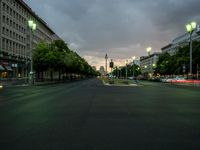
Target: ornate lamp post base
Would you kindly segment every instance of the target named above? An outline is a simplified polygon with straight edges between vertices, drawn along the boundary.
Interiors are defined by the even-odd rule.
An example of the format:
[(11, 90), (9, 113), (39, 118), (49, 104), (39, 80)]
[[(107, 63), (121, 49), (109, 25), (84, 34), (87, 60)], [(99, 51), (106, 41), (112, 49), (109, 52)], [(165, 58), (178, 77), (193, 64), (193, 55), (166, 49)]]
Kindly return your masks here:
[(34, 74), (35, 73), (31, 72), (29, 74), (29, 84), (33, 85), (34, 83)]

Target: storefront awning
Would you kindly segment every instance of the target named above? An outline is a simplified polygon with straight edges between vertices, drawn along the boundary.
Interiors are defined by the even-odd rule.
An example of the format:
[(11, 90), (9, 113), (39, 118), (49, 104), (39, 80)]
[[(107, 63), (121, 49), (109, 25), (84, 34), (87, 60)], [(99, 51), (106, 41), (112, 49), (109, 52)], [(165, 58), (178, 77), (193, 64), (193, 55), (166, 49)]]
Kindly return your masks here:
[(3, 66), (5, 67), (7, 71), (13, 71), (11, 67), (9, 66)]
[(5, 70), (3, 66), (1, 64), (0, 66), (0, 71), (4, 71)]

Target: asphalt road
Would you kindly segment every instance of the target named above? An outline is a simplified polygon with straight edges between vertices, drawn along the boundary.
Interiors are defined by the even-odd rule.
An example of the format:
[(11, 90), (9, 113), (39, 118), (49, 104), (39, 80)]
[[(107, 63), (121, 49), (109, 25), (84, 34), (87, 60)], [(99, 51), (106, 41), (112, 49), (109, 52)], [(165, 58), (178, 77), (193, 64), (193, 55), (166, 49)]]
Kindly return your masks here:
[(52, 85), (28, 87), (19, 87), (7, 88), (0, 92), (0, 150), (200, 150), (200, 93), (199, 89), (186, 88), (170, 86), (164, 84), (145, 82), (143, 87), (114, 87), (104, 86), (99, 80), (93, 79), (92, 80), (82, 81), (72, 83)]

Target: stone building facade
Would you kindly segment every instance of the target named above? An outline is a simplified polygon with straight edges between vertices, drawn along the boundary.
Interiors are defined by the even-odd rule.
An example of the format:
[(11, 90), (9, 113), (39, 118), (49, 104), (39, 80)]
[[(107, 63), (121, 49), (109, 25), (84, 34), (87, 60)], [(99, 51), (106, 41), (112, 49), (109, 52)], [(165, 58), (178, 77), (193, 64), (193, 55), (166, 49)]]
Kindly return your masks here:
[[(8, 78), (27, 77), (28, 73), (30, 70), (30, 59), (32, 50), (30, 47), (31, 44), (33, 49), (40, 41), (52, 42), (57, 36), (52, 29), (48, 26), (46, 22), (39, 17), (23, 0), (0, 0), (0, 78)], [(37, 28), (32, 35), (31, 31), (28, 26), (28, 20), (33, 20), (37, 24)]]

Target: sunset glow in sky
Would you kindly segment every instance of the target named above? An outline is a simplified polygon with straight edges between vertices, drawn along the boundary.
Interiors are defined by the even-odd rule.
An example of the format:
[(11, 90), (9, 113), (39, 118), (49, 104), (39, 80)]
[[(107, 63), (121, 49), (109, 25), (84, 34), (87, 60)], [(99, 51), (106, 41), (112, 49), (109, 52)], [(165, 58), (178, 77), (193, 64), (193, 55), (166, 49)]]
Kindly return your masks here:
[(57, 34), (68, 43), (70, 47), (76, 51), (90, 63), (90, 64), (98, 67), (105, 64), (104, 59), (106, 53), (108, 54), (109, 60), (113, 59), (116, 65), (124, 65), (124, 60), (130, 59), (134, 56), (141, 57), (139, 56), (147, 55), (146, 48), (150, 46), (152, 47), (152, 52), (158, 52), (164, 46), (168, 44), (176, 37), (184, 33), (185, 31), (185, 24), (194, 20), (200, 23), (200, 16), (199, 12), (200, 0), (194, 0), (185, 1), (181, 0), (110, 0), (34, 0), (24, 0), (40, 17), (44, 19)]

